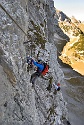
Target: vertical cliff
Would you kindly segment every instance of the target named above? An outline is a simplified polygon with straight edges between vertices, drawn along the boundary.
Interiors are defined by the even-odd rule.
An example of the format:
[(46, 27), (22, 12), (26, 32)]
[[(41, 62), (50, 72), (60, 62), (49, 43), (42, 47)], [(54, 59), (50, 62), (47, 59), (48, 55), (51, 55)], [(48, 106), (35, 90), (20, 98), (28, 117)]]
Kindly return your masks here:
[[(49, 87), (52, 83), (63, 82), (63, 74), (61, 70), (57, 61), (57, 50), (55, 44), (56, 38), (54, 42), (54, 15), (55, 13), (54, 4), (53, 0), (19, 0), (21, 1), (13, 0), (5, 0), (1, 0), (0, 3), (0, 96), (0, 125), (52, 125), (66, 125), (68, 124), (67, 119), (67, 114), (66, 103), (63, 98), (61, 91), (56, 93), (54, 88), (53, 86), (49, 88)], [(39, 77), (36, 82), (34, 90), (32, 87), (30, 81), (30, 75), (34, 72), (31, 68), (29, 72), (27, 72), (26, 65), (26, 58), (27, 54), (32, 56), (35, 60), (41, 57), (44, 61), (48, 61), (50, 67), (49, 72), (45, 78)]]

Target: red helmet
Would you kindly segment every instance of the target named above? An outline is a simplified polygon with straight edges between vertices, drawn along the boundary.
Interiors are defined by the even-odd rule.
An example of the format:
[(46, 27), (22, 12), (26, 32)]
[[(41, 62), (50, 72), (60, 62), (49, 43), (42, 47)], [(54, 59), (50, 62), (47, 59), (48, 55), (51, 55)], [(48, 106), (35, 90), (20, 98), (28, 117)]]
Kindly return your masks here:
[(57, 86), (60, 86), (60, 83), (57, 83)]

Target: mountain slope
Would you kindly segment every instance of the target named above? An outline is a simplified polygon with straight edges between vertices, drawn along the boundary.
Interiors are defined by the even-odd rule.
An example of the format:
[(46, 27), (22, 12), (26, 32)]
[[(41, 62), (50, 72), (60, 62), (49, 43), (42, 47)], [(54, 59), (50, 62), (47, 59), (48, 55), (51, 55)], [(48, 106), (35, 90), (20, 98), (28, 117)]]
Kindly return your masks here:
[[(84, 75), (84, 39), (83, 26), (82, 28), (80, 27), (84, 25), (79, 21), (78, 21), (73, 17), (70, 19), (68, 19), (65, 17), (64, 21), (59, 21), (59, 25), (60, 27), (66, 35), (68, 35), (70, 39), (70, 42), (67, 43), (62, 52), (62, 56), (61, 54), (60, 58), (64, 63), (68, 64), (76, 71), (83, 75)], [(81, 64), (81, 68), (80, 66)]]

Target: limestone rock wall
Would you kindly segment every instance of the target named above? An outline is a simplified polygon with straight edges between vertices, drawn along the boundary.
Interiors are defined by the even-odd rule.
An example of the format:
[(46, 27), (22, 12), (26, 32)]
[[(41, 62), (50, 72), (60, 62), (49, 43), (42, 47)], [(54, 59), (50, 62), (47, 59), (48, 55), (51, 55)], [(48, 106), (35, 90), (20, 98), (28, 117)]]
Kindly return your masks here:
[[(55, 90), (53, 86), (51, 88), (51, 83), (53, 82), (57, 83), (58, 82), (62, 82), (63, 76), (62, 72), (59, 67), (59, 65), (57, 61), (57, 51), (56, 47), (54, 43), (54, 25), (53, 27), (54, 19), (54, 13), (55, 13), (53, 0), (19, 0), (21, 1), (15, 0), (1, 0), (0, 3), (0, 96), (0, 125), (50, 125), (67, 124), (67, 114), (66, 103), (63, 98), (61, 91), (56, 94), (54, 90)], [(30, 75), (34, 72), (32, 68), (29, 72), (27, 72), (26, 65), (26, 58), (27, 54), (31, 55), (36, 61), (38, 58), (42, 58), (44, 61), (48, 61), (50, 67), (49, 72), (49, 74), (43, 78), (41, 77), (38, 78), (35, 85), (35, 88), (33, 89), (30, 82)]]

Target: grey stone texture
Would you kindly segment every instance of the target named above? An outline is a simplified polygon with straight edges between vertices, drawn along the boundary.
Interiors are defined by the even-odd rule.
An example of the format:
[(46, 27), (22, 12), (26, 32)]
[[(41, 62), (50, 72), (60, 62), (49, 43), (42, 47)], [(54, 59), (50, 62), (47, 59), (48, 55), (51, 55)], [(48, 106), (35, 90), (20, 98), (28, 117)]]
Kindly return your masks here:
[[(18, 0), (4, 0), (0, 0), (0, 125), (64, 125), (64, 124), (63, 120), (68, 119), (68, 114), (66, 106), (66, 103), (63, 98), (62, 93), (61, 91), (56, 93), (53, 86), (48, 91), (47, 88), (52, 82), (58, 83), (56, 82), (63, 82), (63, 74), (57, 61), (57, 50), (55, 45), (54, 36), (54, 15), (55, 13), (54, 4), (53, 0)], [(39, 77), (36, 82), (34, 88), (32, 88), (32, 86), (30, 82), (30, 78), (31, 74), (35, 71), (33, 69), (29, 69), (29, 72), (27, 72), (26, 61), (26, 55), (30, 55), (36, 60), (41, 57), (44, 61), (48, 61), (50, 67), (49, 69), (49, 73), (44, 77)]]

